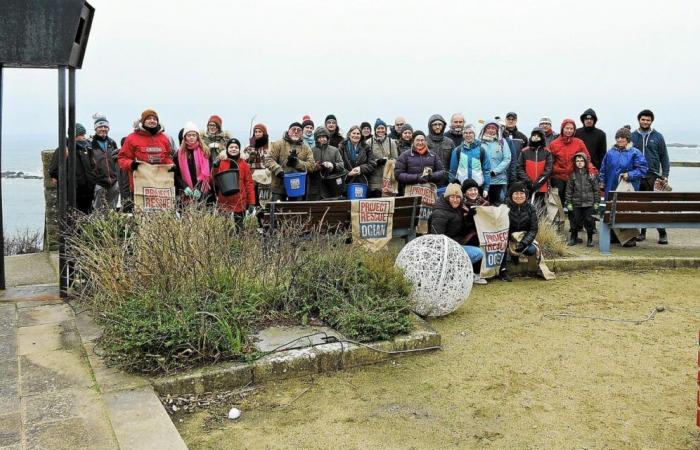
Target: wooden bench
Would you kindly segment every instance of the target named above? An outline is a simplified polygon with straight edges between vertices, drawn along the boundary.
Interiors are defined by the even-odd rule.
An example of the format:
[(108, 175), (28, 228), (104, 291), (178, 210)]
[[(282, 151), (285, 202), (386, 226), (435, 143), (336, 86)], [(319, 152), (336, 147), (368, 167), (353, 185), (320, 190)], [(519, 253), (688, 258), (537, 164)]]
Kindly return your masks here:
[(610, 254), (610, 230), (614, 228), (623, 229), (646, 228), (700, 228), (700, 193), (666, 192), (611, 192), (600, 228), (600, 252), (604, 254)]
[[(264, 219), (270, 229), (275, 229), (280, 226), (287, 219), (300, 220), (306, 223), (311, 227), (319, 226), (343, 230), (351, 228), (351, 200), (334, 200), (332, 201), (309, 201), (271, 202), (266, 205)], [(416, 237), (416, 226), (418, 222), (421, 197), (396, 197), (393, 218), (393, 226), (392, 237), (404, 238), (408, 242)]]

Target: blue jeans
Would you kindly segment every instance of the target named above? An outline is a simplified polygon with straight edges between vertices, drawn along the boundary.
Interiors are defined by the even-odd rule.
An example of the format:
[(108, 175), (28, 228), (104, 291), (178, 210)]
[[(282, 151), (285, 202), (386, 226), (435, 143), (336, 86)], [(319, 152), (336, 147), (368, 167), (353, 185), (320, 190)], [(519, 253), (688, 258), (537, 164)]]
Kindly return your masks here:
[(463, 248), (467, 254), (472, 264), (474, 264), (482, 260), (484, 254), (480, 247), (470, 246), (463, 246)]
[(522, 253), (523, 254), (526, 256), (531, 256), (535, 255), (537, 250), (535, 245), (534, 244), (530, 244)]

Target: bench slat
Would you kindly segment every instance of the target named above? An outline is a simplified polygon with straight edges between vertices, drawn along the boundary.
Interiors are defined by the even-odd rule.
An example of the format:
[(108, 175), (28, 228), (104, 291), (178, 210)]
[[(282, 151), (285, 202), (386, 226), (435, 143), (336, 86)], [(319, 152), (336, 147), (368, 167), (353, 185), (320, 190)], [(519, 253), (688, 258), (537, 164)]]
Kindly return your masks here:
[[(657, 213), (635, 212), (623, 212), (617, 211), (615, 218), (615, 223), (610, 225), (614, 227), (615, 224), (632, 223), (647, 223), (650, 227), (657, 223), (691, 223), (696, 222), (700, 223), (700, 213)], [(605, 223), (610, 223), (610, 213), (606, 211), (604, 218)]]
[(664, 211), (675, 212), (687, 211), (694, 212), (700, 212), (700, 202), (681, 202), (677, 201), (661, 202), (649, 202), (627, 201), (617, 201), (617, 212), (631, 211), (660, 212)]
[(683, 201), (700, 202), (700, 192), (681, 192), (639, 191), (635, 191), (633, 192), (613, 192), (609, 193), (617, 195), (618, 202), (623, 201), (652, 201), (656, 202), (665, 201)]

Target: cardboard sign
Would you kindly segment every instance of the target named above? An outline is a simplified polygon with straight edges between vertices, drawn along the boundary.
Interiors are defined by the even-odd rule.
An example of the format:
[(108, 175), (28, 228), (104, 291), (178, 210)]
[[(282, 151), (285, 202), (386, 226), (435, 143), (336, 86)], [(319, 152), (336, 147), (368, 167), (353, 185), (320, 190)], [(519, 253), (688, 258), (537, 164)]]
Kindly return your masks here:
[(437, 186), (432, 183), (426, 183), (424, 184), (415, 184), (406, 186), (405, 191), (405, 196), (416, 196), (421, 197), (422, 201), (419, 213), (419, 221), (415, 231), (419, 234), (428, 234), (428, 224), (432, 214), (433, 206), (437, 199)]
[(481, 266), (480, 276), (484, 278), (490, 278), (495, 276), (499, 273), (500, 267), (507, 249), (509, 237), (509, 208), (505, 205), (501, 205), (497, 207), (493, 206), (481, 206), (475, 207), (476, 211), (474, 218), (481, 248), (484, 253)]
[(394, 198), (388, 198), (383, 199), (355, 200), (351, 201), (351, 218), (353, 242), (356, 242), (368, 249), (372, 251), (377, 251), (383, 248), (391, 240), (393, 228)]
[(174, 175), (170, 170), (171, 165), (151, 165), (142, 161), (137, 170), (133, 172), (134, 186), (134, 204), (136, 209), (145, 211), (154, 210), (171, 210), (175, 208), (175, 198)]
[(382, 182), (382, 196), (396, 196), (398, 193), (398, 181), (395, 177), (395, 159), (389, 159), (384, 166)]

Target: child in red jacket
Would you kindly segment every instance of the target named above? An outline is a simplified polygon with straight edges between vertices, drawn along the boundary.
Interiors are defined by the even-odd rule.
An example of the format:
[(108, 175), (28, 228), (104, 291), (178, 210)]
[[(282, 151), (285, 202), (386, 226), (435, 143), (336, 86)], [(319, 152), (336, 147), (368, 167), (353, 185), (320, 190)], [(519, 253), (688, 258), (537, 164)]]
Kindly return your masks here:
[(213, 176), (224, 171), (238, 168), (240, 192), (230, 195), (225, 195), (221, 192), (217, 183), (214, 183), (217, 197), (217, 206), (220, 211), (229, 213), (233, 213), (235, 219), (238, 224), (242, 225), (243, 218), (246, 211), (250, 212), (254, 209), (255, 201), (255, 197), (254, 186), (250, 167), (247, 162), (240, 158), (241, 146), (240, 142), (237, 138), (232, 138), (227, 141), (225, 152), (222, 152), (214, 163)]

